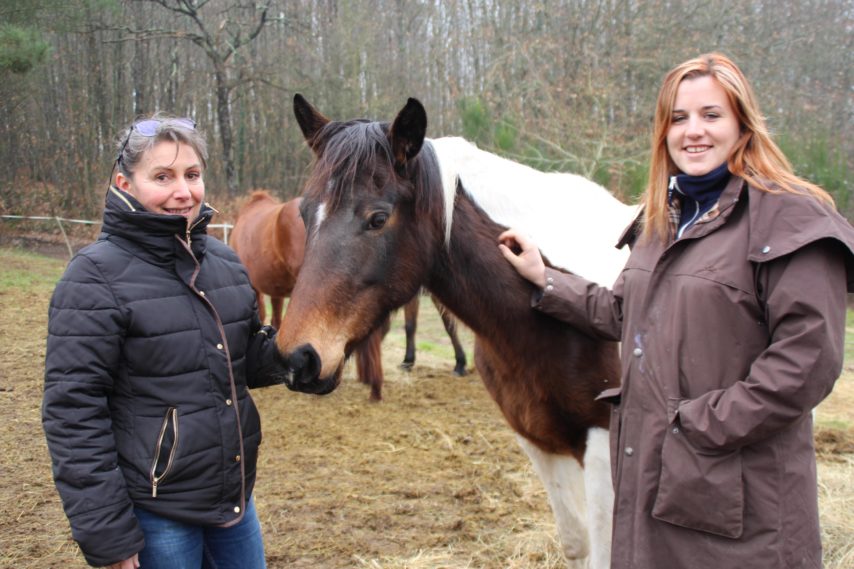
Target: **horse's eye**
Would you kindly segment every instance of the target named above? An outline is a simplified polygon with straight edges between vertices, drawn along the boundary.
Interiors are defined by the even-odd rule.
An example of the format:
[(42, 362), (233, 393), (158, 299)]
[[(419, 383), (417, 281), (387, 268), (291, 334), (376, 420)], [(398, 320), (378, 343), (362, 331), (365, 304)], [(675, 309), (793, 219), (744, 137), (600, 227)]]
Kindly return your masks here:
[(386, 223), (388, 219), (388, 214), (384, 212), (376, 212), (369, 217), (368, 224), (368, 228), (372, 230), (377, 230), (382, 228)]

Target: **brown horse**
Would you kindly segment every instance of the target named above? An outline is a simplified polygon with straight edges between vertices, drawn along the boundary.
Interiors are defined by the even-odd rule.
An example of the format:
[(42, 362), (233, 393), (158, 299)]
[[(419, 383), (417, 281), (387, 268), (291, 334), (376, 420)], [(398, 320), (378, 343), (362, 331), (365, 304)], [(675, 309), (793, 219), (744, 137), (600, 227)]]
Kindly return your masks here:
[[(281, 203), (266, 191), (254, 191), (241, 207), (232, 232), (231, 244), (246, 267), (257, 298), (259, 316), (262, 322), (266, 321), (265, 294), (271, 297), (271, 325), (278, 330), (281, 326), (284, 299), (291, 294), (305, 254), (305, 227), (299, 213), (300, 197)], [(379, 401), (382, 397), (383, 374), (380, 345), (390, 326), (387, 319), (355, 349), (357, 376), (360, 381), (371, 386), (371, 400)], [(411, 369), (415, 359), (415, 335), (419, 298), (417, 293), (405, 308), (406, 352), (401, 368)], [(465, 375), (466, 355), (457, 335), (455, 320), (437, 304), (440, 313), (455, 350), (456, 365), (454, 371), (459, 376)]]
[(256, 293), (259, 315), (262, 322), (266, 321), (265, 295), (270, 295), (272, 311), (271, 325), (278, 330), (281, 326), (284, 299), (291, 294), (305, 254), (305, 227), (299, 213), (300, 197), (281, 203), (266, 191), (254, 191), (240, 209), (233, 229), (230, 245), (237, 253), (249, 274), (250, 281)]
[[(531, 288), (500, 255), (496, 238), (508, 226), (496, 221), (486, 209), (499, 188), (478, 199), (460, 184), (453, 169), (480, 159), (472, 168), (513, 186), (505, 199), (496, 200), (506, 211), (508, 202), (541, 203), (539, 188), (557, 181), (522, 176), (523, 167), (497, 158), (490, 164), (473, 145), (425, 140), (426, 114), (421, 103), (411, 98), (391, 124), (359, 120), (333, 123), (297, 94), (293, 108), (302, 131), (316, 158), (303, 194), (302, 215), (309, 230), (306, 261), (300, 273), (277, 342), (292, 371), (289, 381), (294, 389), (317, 394), (328, 393), (338, 385), (345, 356), (391, 311), (407, 302), (422, 285), (476, 333), (475, 362), (484, 383), (518, 437), (547, 490), (567, 559), (584, 562), (589, 553), (592, 568), (600, 569), (609, 565), (611, 509), (614, 501), (610, 478), (607, 429), (611, 409), (594, 398), (606, 388), (619, 385), (618, 345), (591, 337), (530, 308)], [(617, 239), (618, 235), (599, 236), (596, 231), (617, 213), (629, 219), (605, 190), (574, 177), (562, 193), (575, 196), (577, 208), (563, 211), (558, 203), (538, 204), (563, 217), (557, 224), (538, 222), (564, 232), (565, 241), (579, 250), (593, 249), (593, 264), (612, 259), (601, 240)], [(581, 215), (580, 224), (594, 224), (586, 235), (573, 236), (573, 215)], [(606, 204), (612, 211), (583, 209), (585, 202)], [(580, 266), (587, 262), (586, 253), (579, 257)]]

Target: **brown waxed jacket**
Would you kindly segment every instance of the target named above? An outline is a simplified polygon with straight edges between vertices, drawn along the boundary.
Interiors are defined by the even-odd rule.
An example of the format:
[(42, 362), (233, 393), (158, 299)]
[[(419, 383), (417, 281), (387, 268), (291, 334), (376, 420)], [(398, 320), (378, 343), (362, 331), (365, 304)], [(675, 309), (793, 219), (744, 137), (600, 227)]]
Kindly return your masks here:
[(615, 500), (612, 569), (818, 568), (822, 565), (811, 410), (829, 394), (842, 366), (847, 292), (854, 288), (854, 230), (842, 216), (809, 196), (759, 191), (733, 176), (721, 196), (717, 218), (691, 226), (679, 240), (667, 243), (640, 238), (630, 229), (621, 242), (633, 245), (630, 259), (611, 290), (548, 268), (546, 289), (534, 306), (593, 335), (622, 341), (622, 387), (601, 394), (612, 403), (611, 452)]

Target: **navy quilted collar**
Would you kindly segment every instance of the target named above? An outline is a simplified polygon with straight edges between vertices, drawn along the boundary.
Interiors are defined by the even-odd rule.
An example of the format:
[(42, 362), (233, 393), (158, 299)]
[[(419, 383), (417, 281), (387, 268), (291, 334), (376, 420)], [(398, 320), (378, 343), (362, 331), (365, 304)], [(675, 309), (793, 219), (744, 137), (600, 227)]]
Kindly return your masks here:
[(169, 264), (174, 262), (176, 255), (182, 251), (186, 252), (186, 247), (178, 240), (189, 244), (195, 257), (200, 261), (205, 252), (206, 230), (215, 210), (204, 203), (199, 215), (191, 224), (191, 228), (188, 233), (185, 217), (175, 215), (154, 214), (148, 211), (131, 195), (113, 186), (107, 193), (103, 219), (102, 238), (120, 237), (124, 242), (135, 244), (136, 254), (156, 264)]

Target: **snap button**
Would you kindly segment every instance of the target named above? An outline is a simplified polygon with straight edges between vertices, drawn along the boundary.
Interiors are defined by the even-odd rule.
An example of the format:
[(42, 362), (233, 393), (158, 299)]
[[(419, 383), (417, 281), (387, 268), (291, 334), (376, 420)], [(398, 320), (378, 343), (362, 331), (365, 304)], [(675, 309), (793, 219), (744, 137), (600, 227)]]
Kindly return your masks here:
[(679, 429), (678, 427), (674, 427), (672, 430), (673, 434), (677, 434), (679, 433)]
[(771, 247), (767, 245), (763, 247), (761, 251), (764, 254), (770, 253)]
[(216, 345), (217, 349), (218, 349), (222, 350), (223, 348), (223, 344), (219, 343)]
[(547, 283), (549, 284), (553, 284), (554, 281), (552, 277), (548, 277), (547, 279)]
[(241, 509), (239, 506), (235, 506), (234, 508), (234, 512), (236, 513), (240, 513)]
[(226, 405), (231, 406), (233, 402), (232, 401), (230, 398), (225, 400)]
[(205, 296), (205, 292), (203, 291), (199, 291), (200, 296), (204, 296), (203, 297)]
[(633, 350), (633, 354), (635, 357), (639, 357), (643, 355), (643, 350), (640, 348), (636, 348)]
[(545, 288), (546, 291), (552, 291), (554, 287), (551, 285), (547, 285)]
[(241, 458), (241, 456), (240, 455), (236, 455), (234, 459), (236, 463), (237, 462), (240, 462)]
[(626, 447), (624, 451), (625, 455), (628, 456), (632, 456), (634, 452), (632, 447)]

